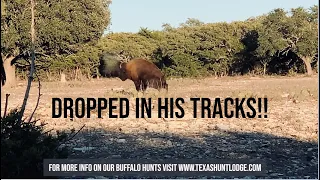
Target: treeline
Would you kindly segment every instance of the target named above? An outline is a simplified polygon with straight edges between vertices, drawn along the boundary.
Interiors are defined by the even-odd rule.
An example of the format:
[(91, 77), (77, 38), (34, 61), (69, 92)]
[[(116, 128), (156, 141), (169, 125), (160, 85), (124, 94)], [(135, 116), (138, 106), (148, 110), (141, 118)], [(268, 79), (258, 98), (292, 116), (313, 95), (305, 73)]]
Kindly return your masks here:
[[(162, 31), (154, 31), (142, 27), (138, 33), (111, 33), (101, 36), (110, 23), (109, 1), (98, 0), (94, 1), (84, 0), (78, 1), (72, 0), (64, 5), (54, 2), (50, 2), (52, 6), (48, 10), (49, 4), (44, 0), (38, 0), (44, 5), (36, 7), (38, 13), (37, 18), (38, 46), (37, 67), (38, 75), (47, 80), (54, 80), (58, 78), (60, 73), (64, 72), (68, 79), (92, 78), (100, 75), (99, 66), (101, 57), (106, 53), (116, 54), (126, 59), (141, 57), (146, 58), (152, 61), (169, 76), (189, 77), (206, 76), (214, 75), (219, 76), (253, 74), (279, 74), (306, 73), (310, 75), (317, 71), (318, 61), (318, 6), (313, 6), (308, 9), (296, 8), (287, 13), (282, 9), (276, 9), (264, 15), (246, 20), (229, 23), (222, 22), (218, 23), (204, 23), (196, 19), (189, 19), (178, 27), (174, 27), (164, 23)], [(19, 55), (23, 57), (16, 61), (18, 75), (25, 78), (29, 66), (22, 59), (29, 55), (24, 53), (28, 50), (28, 43), (14, 45), (18, 52), (14, 57)], [(25, 26), (25, 35), (17, 38), (23, 41), (29, 42), (27, 29), (29, 28), (27, 21), (23, 24), (23, 18), (16, 26)], [(11, 46), (12, 37), (5, 40), (5, 47)], [(9, 47), (5, 51), (12, 54), (13, 49)], [(11, 8), (6, 10), (12, 13), (16, 7)], [(9, 4), (15, 4), (18, 2), (11, 0)]]
[(307, 9), (299, 8), (291, 10), (290, 14), (281, 9), (276, 9), (266, 15), (246, 20), (229, 23), (210, 23), (206, 24), (196, 19), (190, 19), (176, 28), (172, 27), (168, 24), (163, 25), (163, 31), (152, 31), (142, 27), (138, 33), (112, 33), (102, 38), (99, 43), (99, 48), (106, 52), (120, 54), (128, 59), (136, 57), (144, 57), (151, 60), (169, 76), (191, 77), (212, 75), (219, 76), (246, 74), (250, 73), (255, 74), (277, 74), (300, 73), (307, 73), (311, 75), (317, 68), (318, 33), (318, 6)]

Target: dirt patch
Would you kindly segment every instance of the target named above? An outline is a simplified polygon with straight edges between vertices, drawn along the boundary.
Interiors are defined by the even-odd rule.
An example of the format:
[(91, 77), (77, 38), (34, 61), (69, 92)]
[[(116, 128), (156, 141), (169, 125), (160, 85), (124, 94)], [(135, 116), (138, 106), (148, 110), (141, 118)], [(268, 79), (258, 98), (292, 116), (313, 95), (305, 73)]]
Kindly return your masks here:
[[(49, 83), (42, 83), (40, 104), (35, 116), (48, 124), (46, 128), (57, 130), (78, 130), (86, 123), (85, 131), (77, 136), (68, 146), (72, 148), (86, 146), (94, 146), (94, 150), (86, 152), (75, 151), (73, 156), (79, 158), (83, 157), (104, 158), (110, 157), (115, 158), (206, 158), (245, 158), (249, 157), (262, 159), (268, 164), (268, 178), (296, 178), (317, 177), (318, 137), (318, 77), (286, 77), (279, 78), (271, 77), (263, 78), (237, 77), (194, 79), (177, 79), (169, 80), (169, 93), (159, 92), (150, 88), (144, 96), (154, 98), (163, 97), (181, 97), (187, 99), (191, 97), (223, 98), (262, 97), (268, 97), (268, 118), (227, 118), (193, 119), (192, 114), (192, 102), (186, 101), (184, 105), (185, 115), (183, 119), (135, 118), (135, 108), (131, 105), (129, 118), (108, 119), (105, 111), (103, 118), (99, 118), (95, 115), (89, 119), (52, 119), (51, 99), (55, 97), (64, 98), (91, 97), (96, 98), (127, 97), (132, 104), (136, 97), (143, 97), (137, 93), (132, 82), (128, 81), (123, 82), (118, 79), (103, 79), (83, 82)], [(4, 98), (6, 93), (10, 93), (8, 108), (11, 109), (21, 105), (26, 87), (26, 82), (20, 82), (18, 87), (1, 90), (1, 108), (4, 107)], [(25, 114), (29, 115), (35, 106), (38, 92), (37, 83), (33, 83)]]

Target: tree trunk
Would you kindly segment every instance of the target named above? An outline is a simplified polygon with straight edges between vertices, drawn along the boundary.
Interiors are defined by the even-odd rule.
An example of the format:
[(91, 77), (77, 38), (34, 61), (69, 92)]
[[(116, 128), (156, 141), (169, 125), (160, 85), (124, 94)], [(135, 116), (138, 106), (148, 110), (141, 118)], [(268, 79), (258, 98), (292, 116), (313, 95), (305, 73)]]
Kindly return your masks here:
[[(33, 0), (30, 0), (31, 4), (31, 41), (32, 41), (31, 46), (31, 66), (28, 79), (28, 82), (24, 98), (23, 103), (21, 107), (20, 115), (18, 123), (20, 124), (22, 121), (23, 116), (24, 114), (25, 108), (27, 104), (27, 100), (28, 100), (31, 87), (31, 84), (33, 79), (33, 75), (35, 71), (35, 67), (34, 63), (35, 59), (35, 37), (34, 20), (34, 7), (35, 5)], [(32, 118), (31, 116), (30, 119)]]
[(67, 82), (66, 81), (66, 77), (64, 73), (60, 73), (60, 81), (63, 83)]
[(15, 57), (11, 56), (8, 58), (2, 60), (4, 61), (3, 64), (4, 69), (6, 76), (6, 81), (4, 85), (4, 87), (10, 87), (14, 86), (16, 82), (15, 69), (15, 64), (11, 65), (11, 63), (14, 58)]
[(263, 64), (263, 74), (265, 77), (266, 71), (267, 64)]
[(313, 73), (312, 66), (311, 65), (311, 61), (312, 57), (303, 57), (300, 59), (302, 59), (305, 65), (307, 72), (307, 74), (311, 76)]

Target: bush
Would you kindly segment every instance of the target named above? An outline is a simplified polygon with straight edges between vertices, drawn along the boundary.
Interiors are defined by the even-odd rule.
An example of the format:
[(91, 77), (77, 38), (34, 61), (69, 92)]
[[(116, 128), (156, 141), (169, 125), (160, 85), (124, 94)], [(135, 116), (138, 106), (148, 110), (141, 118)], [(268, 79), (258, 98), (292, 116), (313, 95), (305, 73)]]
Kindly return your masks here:
[(54, 137), (45, 132), (44, 131), (44, 124), (38, 125), (34, 122), (29, 123), (25, 122), (18, 124), (19, 110), (13, 110), (5, 117), (1, 121), (1, 178), (43, 178), (43, 159), (60, 158), (67, 158), (68, 152), (66, 148), (58, 148), (60, 143), (67, 137), (65, 133), (61, 134), (59, 133), (57, 137)]

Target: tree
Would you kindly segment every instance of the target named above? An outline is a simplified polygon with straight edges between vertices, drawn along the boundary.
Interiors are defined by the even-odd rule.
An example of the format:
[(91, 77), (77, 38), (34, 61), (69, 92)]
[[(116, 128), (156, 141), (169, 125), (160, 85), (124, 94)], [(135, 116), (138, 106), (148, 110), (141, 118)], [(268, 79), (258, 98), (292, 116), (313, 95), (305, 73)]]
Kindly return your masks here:
[(163, 23), (162, 26), (163, 31), (169, 31), (174, 30), (174, 29), (171, 25), (167, 23)]
[[(82, 45), (96, 41), (100, 38), (110, 22), (110, 14), (108, 8), (110, 1), (104, 0), (60, 0), (56, 1), (44, 0), (38, 0), (35, 9), (35, 28), (37, 32), (36, 36), (37, 38), (35, 46), (36, 51), (36, 55), (40, 55), (43, 59), (47, 58), (52, 59), (57, 56), (73, 54), (80, 50)], [(14, 63), (16, 59), (29, 57), (30, 35), (29, 29), (30, 25), (31, 14), (29, 11), (28, 0), (5, 0), (5, 12), (7, 13), (1, 15), (1, 55), (6, 73), (7, 77), (7, 83), (14, 84), (15, 76), (15, 68)], [(37, 58), (37, 60), (41, 60), (41, 58)]]
[(195, 18), (188, 18), (186, 22), (185, 23), (181, 23), (180, 26), (183, 27), (192, 27), (204, 25), (204, 22), (201, 21)]
[(193, 56), (193, 52), (195, 52), (197, 47), (199, 43), (198, 40), (192, 38), (193, 30), (191, 27), (179, 27), (181, 28), (172, 29), (168, 31), (164, 30), (164, 36), (163, 41), (160, 42), (158, 48), (154, 52), (153, 56), (156, 60), (157, 65), (161, 68), (164, 68), (165, 73), (169, 76), (193, 76), (200, 75), (201, 63), (197, 61), (197, 57)]
[(35, 68), (34, 64), (35, 60), (35, 32), (36, 34), (34, 25), (35, 23), (35, 18), (34, 13), (35, 11), (34, 6), (35, 8), (35, 4), (34, 0), (30, 0), (31, 12), (31, 25), (30, 29), (31, 37), (31, 54), (32, 52), (31, 62), (30, 75), (29, 73), (28, 83), (25, 95), (21, 109), (20, 116), (18, 120), (19, 125), (22, 121), (23, 116), (27, 102), (29, 96), (31, 85), (33, 78), (33, 73), (35, 72)]
[(154, 38), (160, 38), (156, 32), (152, 32), (146, 29), (142, 28), (139, 32), (140, 33), (115, 33), (109, 34), (101, 39), (97, 46), (103, 51), (108, 52), (114, 54), (121, 55), (123, 58), (128, 60), (134, 58), (138, 57), (150, 59), (152, 54), (156, 47), (156, 39)]
[(247, 24), (242, 22), (226, 23), (216, 23), (204, 24), (193, 19), (189, 19), (187, 23), (183, 24), (178, 28), (164, 31), (165, 37), (165, 41), (161, 43), (154, 55), (157, 57), (161, 68), (165, 68), (167, 74), (175, 76), (196, 76), (211, 73), (217, 75), (227, 75), (229, 72), (231, 64), (235, 61), (235, 54), (242, 50), (243, 46), (239, 39), (245, 34), (247, 28)]
[(259, 46), (257, 49), (257, 53), (261, 57), (265, 59), (271, 56), (279, 55), (279, 53), (286, 54), (290, 51), (298, 55), (299, 58), (304, 62), (306, 69), (308, 75), (312, 75), (311, 61), (317, 52), (318, 46), (317, 41), (318, 43), (318, 18), (317, 14), (318, 6), (315, 6), (309, 9), (312, 11), (308, 11), (305, 9), (300, 7), (300, 8), (291, 9), (291, 13), (290, 17), (283, 9), (276, 9), (270, 13), (268, 15), (262, 22), (262, 26), (259, 31)]

